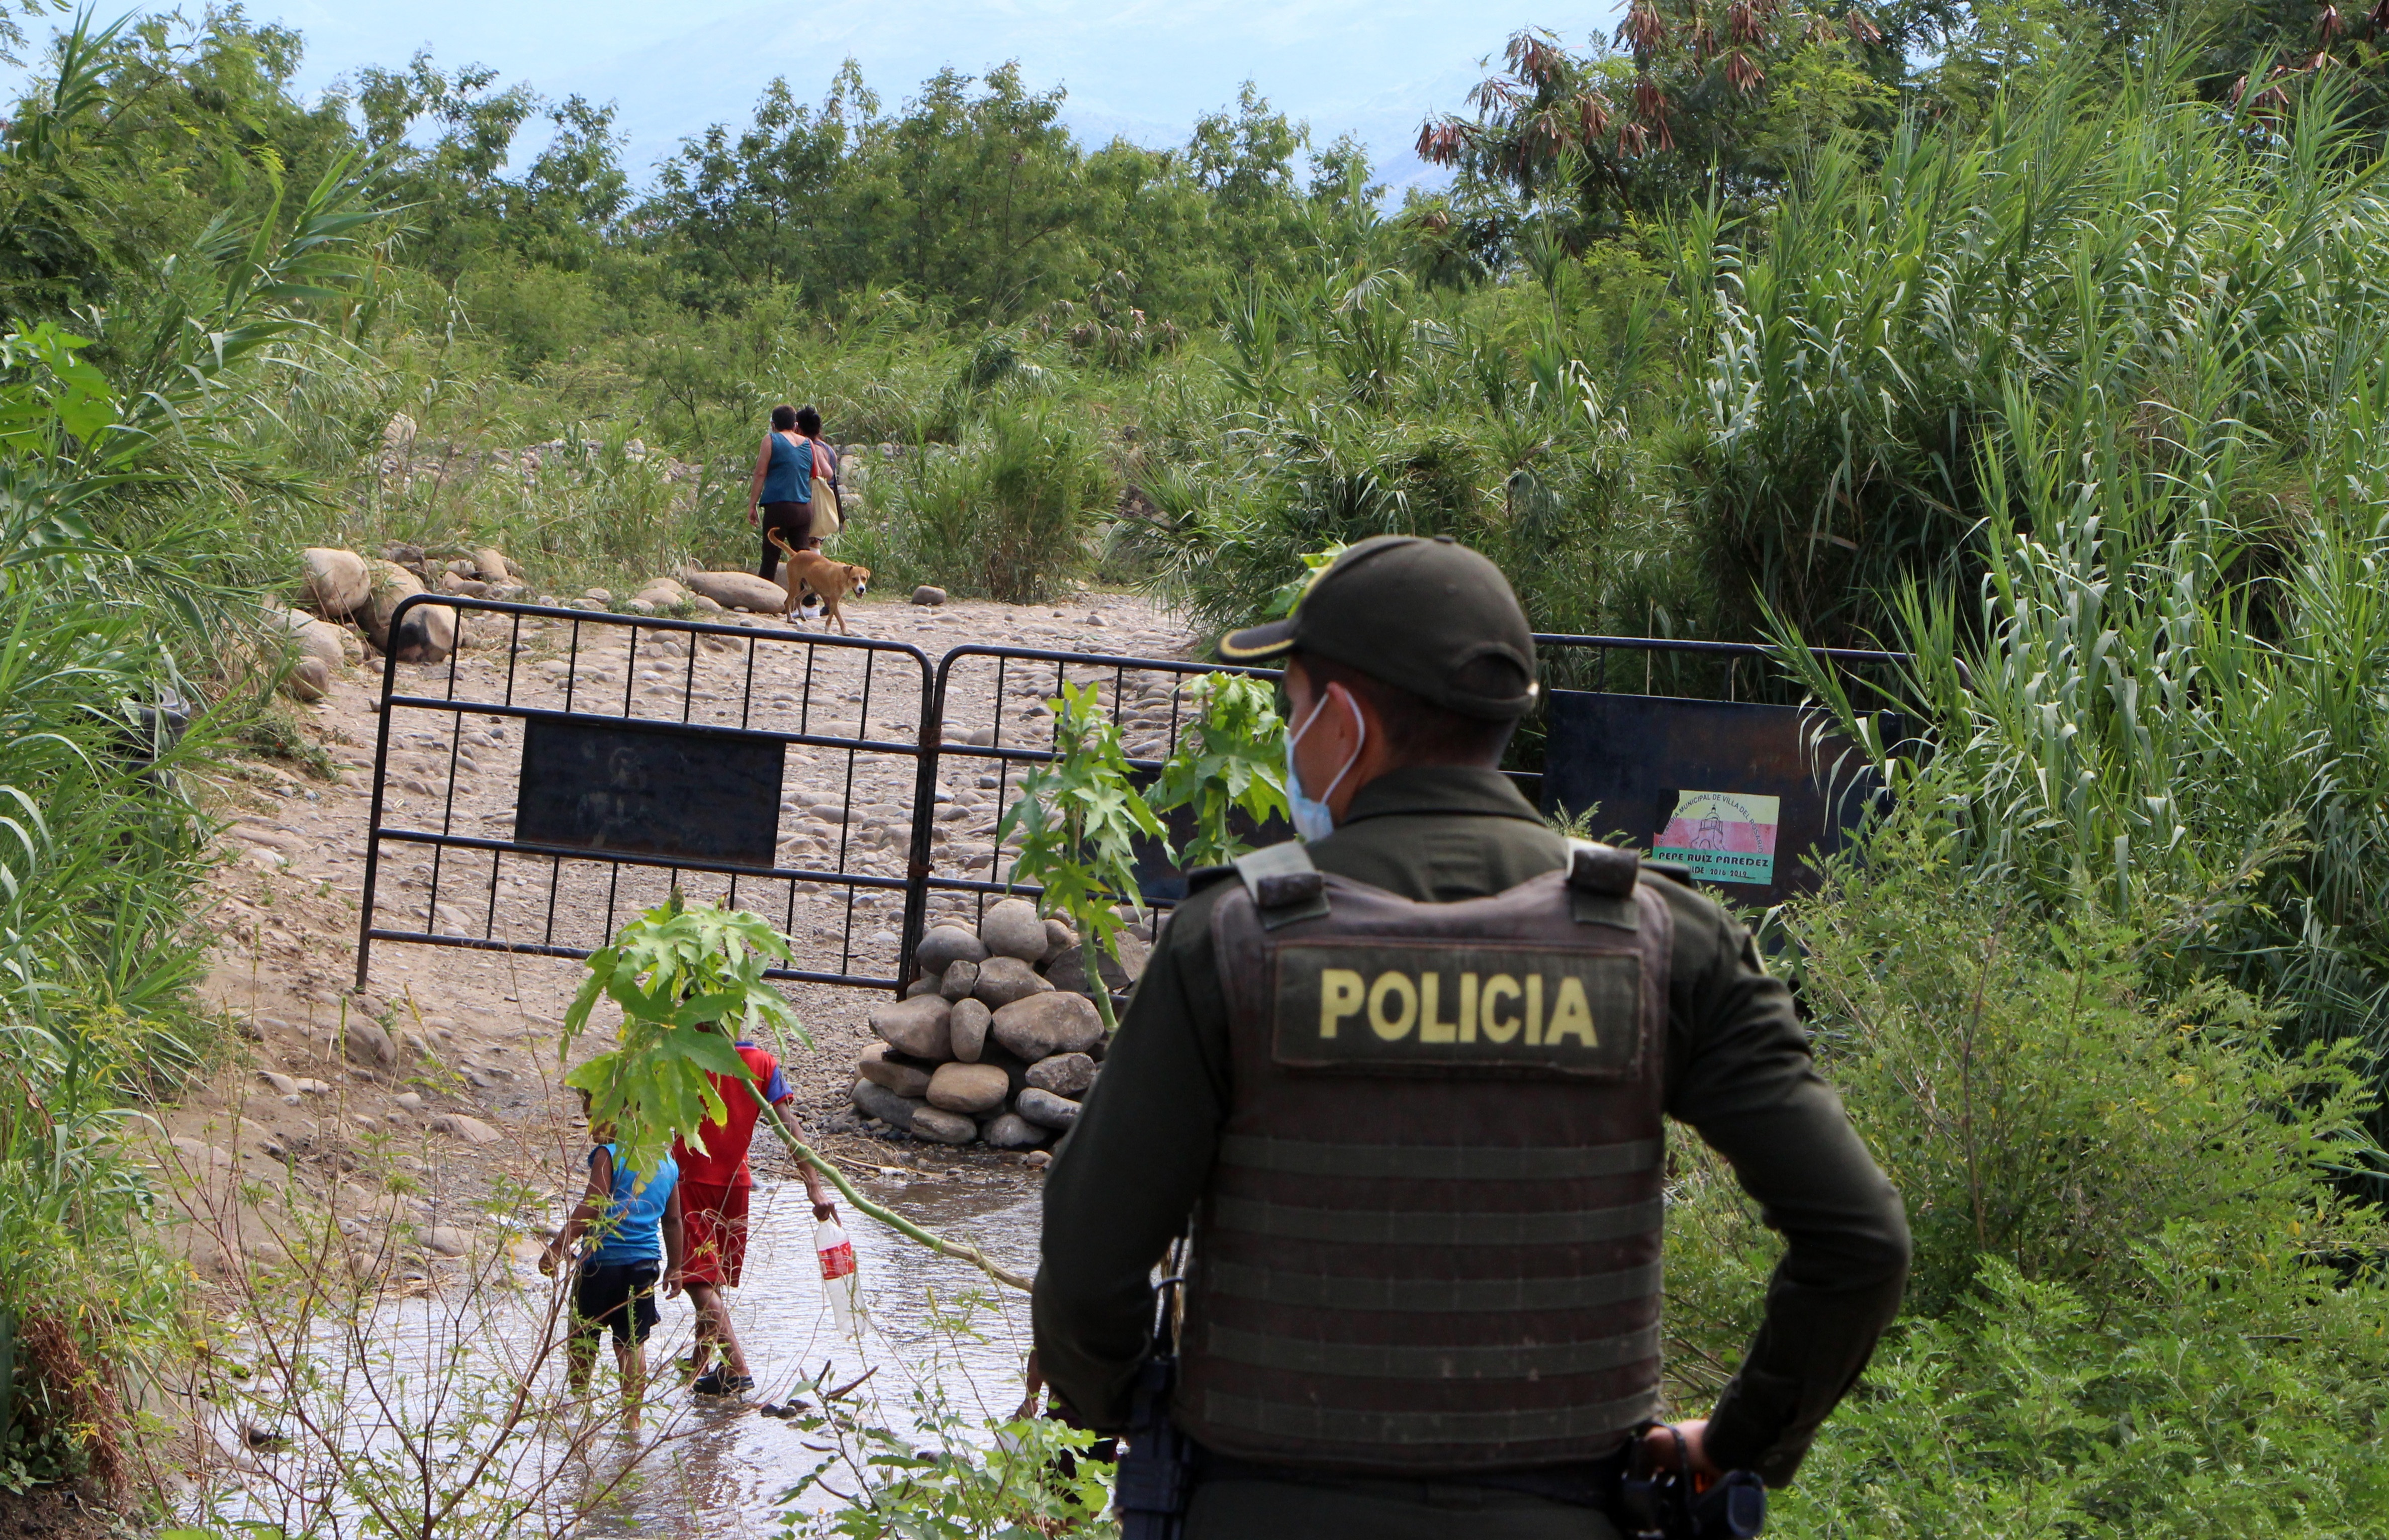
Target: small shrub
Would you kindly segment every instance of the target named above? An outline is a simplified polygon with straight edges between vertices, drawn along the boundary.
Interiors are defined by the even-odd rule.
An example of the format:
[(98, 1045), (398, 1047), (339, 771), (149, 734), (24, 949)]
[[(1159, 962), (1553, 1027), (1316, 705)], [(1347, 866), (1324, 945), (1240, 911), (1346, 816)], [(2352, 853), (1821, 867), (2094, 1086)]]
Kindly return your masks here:
[(1092, 433), (1061, 408), (1041, 400), (998, 403), (981, 427), (951, 451), (925, 445), (892, 477), (888, 505), (894, 529), (921, 576), (958, 591), (1013, 603), (1047, 603), (1089, 566), (1095, 522), (1110, 511), (1117, 494)]

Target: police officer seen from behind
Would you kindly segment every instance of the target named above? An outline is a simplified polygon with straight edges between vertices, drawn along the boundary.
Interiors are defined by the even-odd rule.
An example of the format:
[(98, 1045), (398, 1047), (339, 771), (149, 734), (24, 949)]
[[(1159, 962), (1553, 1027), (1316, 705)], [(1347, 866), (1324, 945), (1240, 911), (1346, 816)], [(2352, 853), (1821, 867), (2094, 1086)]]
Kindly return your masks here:
[(1901, 1205), (1816, 1071), (1788, 994), (1718, 903), (1617, 852), (1557, 836), (1495, 767), (1535, 693), (1532, 636), (1514, 593), (1491, 562), (1450, 541), (1382, 536), (1344, 552), (1287, 620), (1230, 635), (1220, 651), (1233, 662), (1284, 659), (1301, 844), (1273, 846), (1198, 881), (1164, 932), (1085, 1109), (1048, 1174), (1033, 1318), (1041, 1368), (1058, 1395), (1098, 1429), (1120, 1429), (1153, 1330), (1152, 1269), (1191, 1221), (1193, 1240), (1172, 1418), (1195, 1446), (1188, 1537), (1615, 1537), (1617, 1477), (1632, 1431), (1659, 1411), (1664, 1111), (1724, 1154), (1788, 1248), (1769, 1288), (1764, 1322), (1709, 1418), (1674, 1425), (1699, 1472), (1743, 1469), (1782, 1485), (1862, 1367), (1900, 1297), (1910, 1243)]

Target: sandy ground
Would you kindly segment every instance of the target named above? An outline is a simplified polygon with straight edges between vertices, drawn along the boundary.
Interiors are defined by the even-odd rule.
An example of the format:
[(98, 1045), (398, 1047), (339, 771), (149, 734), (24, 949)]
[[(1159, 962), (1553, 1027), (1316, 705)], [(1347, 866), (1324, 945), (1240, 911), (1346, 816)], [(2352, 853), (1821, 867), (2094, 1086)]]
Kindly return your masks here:
[[(377, 941), (366, 988), (353, 988), (379, 685), (378, 664), (347, 669), (311, 714), (310, 732), (337, 767), (332, 782), (260, 761), (221, 784), (218, 812), (230, 822), (208, 921), (221, 937), (206, 995), (238, 1025), (241, 1049), (205, 1088), (160, 1115), (196, 1259), (221, 1278), (236, 1251), (275, 1261), (290, 1239), (276, 1194), (334, 1210), (356, 1264), (419, 1280), (452, 1249), (553, 1223), (583, 1147), (560, 1083), (561, 1024), (581, 968), (564, 959)], [(708, 721), (910, 745), (918, 731), (922, 669), (907, 654), (811, 647), (776, 620), (729, 615), (746, 632), (689, 646), (592, 623), (524, 626), (481, 615), (453, 665), (400, 668), (401, 694), (573, 707), (645, 719)], [(385, 844), (376, 909), (380, 925), (590, 948), (666, 891), (661, 871), (441, 851)], [(901, 878), (918, 761), (909, 753), (791, 745), (775, 834), (782, 866)], [(506, 838), (511, 829), (524, 726), (498, 715), (394, 708), (387, 826)], [(850, 608), (855, 635), (913, 645), (934, 661), (965, 643), (1169, 657), (1186, 646), (1183, 630), (1139, 598), (1084, 594), (1059, 607), (869, 602)], [(786, 987), (815, 1042), (786, 1056), (807, 1125), (862, 1165), (936, 1165), (965, 1180), (1033, 1181), (1019, 1157), (957, 1153), (834, 1133), (878, 989), (797, 983)], [(822, 883), (690, 876), (685, 891), (758, 909), (796, 937), (802, 969), (885, 976), (894, 972), (901, 896)], [(1056, 665), (1007, 663), (975, 658), (954, 668), (947, 699), (947, 742), (1044, 747)], [(948, 758), (939, 773), (936, 873), (988, 878), (994, 823), (1019, 774), (985, 757)], [(1171, 732), (1173, 678), (1071, 667), (1118, 702), (1131, 753), (1158, 753)], [(931, 915), (968, 910), (981, 899), (947, 894)]]

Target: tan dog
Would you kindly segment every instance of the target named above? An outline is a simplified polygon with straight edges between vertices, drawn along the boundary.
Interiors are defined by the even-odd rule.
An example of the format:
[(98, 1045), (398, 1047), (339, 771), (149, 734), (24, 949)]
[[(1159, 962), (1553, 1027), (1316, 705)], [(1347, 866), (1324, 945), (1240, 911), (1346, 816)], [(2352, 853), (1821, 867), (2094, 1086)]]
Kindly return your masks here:
[(823, 602), (824, 623), (835, 621), (842, 634), (851, 634), (839, 608), (843, 598), (860, 598), (866, 592), (871, 570), (862, 565), (836, 562), (816, 551), (793, 549), (776, 529), (770, 531), (770, 540), (786, 557), (780, 579), (786, 596), (782, 613), (785, 617), (800, 610), (798, 593), (808, 589)]

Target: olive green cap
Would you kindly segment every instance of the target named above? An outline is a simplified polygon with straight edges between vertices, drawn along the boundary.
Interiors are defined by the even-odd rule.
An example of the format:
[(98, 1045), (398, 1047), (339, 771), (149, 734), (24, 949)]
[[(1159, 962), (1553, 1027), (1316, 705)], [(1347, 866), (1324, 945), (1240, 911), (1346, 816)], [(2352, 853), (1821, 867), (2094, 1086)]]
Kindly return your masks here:
[(1493, 562), (1447, 537), (1379, 536), (1355, 543), (1318, 573), (1287, 618), (1230, 633), (1218, 643), (1220, 657), (1233, 663), (1261, 663), (1300, 653), (1337, 661), (1452, 712), (1490, 719), (1514, 719), (1527, 714), (1537, 695), (1533, 635), (1513, 589)]

